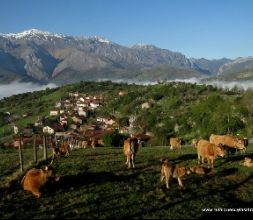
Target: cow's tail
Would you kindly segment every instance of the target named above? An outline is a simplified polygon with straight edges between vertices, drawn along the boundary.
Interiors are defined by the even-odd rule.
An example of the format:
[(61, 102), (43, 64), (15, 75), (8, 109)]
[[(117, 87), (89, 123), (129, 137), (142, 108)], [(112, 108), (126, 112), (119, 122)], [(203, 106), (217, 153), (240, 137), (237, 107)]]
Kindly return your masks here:
[[(138, 144), (137, 144), (137, 147), (136, 144), (134, 140), (132, 140), (130, 141), (130, 151), (131, 151), (131, 153), (135, 154), (137, 152), (137, 149), (138, 149)], [(138, 142), (137, 143), (138, 143)]]
[(134, 145), (133, 141), (130, 141), (130, 149), (131, 153), (134, 153), (135, 151)]

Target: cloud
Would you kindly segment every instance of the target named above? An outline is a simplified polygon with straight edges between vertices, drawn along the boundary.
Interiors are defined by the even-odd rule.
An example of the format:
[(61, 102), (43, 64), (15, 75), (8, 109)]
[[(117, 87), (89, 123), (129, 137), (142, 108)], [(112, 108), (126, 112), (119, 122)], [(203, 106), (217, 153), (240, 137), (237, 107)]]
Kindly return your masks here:
[[(41, 90), (43, 90), (47, 88), (56, 88), (57, 86), (56, 84), (50, 83), (46, 85), (41, 85), (29, 82), (25, 83), (24, 83), (16, 81), (9, 84), (0, 84), (0, 100), (4, 97), (8, 97), (12, 95), (17, 94), (36, 91)], [(225, 90), (230, 90), (236, 87), (242, 90), (253, 89), (253, 81), (233, 82), (217, 81), (212, 81), (204, 82), (196, 78), (191, 78), (187, 79), (177, 79), (166, 82), (182, 82), (196, 84), (201, 84), (212, 85), (218, 88), (227, 89)], [(157, 82), (151, 81), (141, 81), (129, 80), (121, 79), (117, 80), (109, 79), (101, 79), (96, 81), (104, 81), (111, 80), (112, 82), (119, 83), (125, 83), (132, 84), (134, 83), (140, 85), (152, 85), (157, 84)]]
[(211, 85), (215, 86), (215, 87), (224, 89), (229, 90), (230, 90), (236, 87), (237, 88), (241, 90), (243, 90), (252, 89), (253, 87), (253, 81), (244, 81), (236, 82), (232, 81), (234, 82), (217, 81), (209, 81), (211, 82), (207, 82), (203, 84)]
[(187, 79), (177, 79), (169, 81), (167, 82), (182, 82), (195, 84), (204, 85), (211, 85), (218, 88), (225, 90), (230, 90), (235, 88), (235, 87), (241, 90), (253, 89), (253, 81), (241, 81), (237, 82), (233, 81), (229, 82), (225, 81), (211, 80), (213, 81), (201, 81), (200, 79), (196, 78), (191, 78)]
[(47, 88), (56, 88), (57, 86), (56, 84), (50, 83), (46, 85), (41, 85), (29, 82), (25, 83), (20, 82), (16, 81), (9, 84), (0, 84), (0, 99), (5, 98), (3, 97), (8, 97), (12, 95), (23, 93), (36, 91), (43, 90)]

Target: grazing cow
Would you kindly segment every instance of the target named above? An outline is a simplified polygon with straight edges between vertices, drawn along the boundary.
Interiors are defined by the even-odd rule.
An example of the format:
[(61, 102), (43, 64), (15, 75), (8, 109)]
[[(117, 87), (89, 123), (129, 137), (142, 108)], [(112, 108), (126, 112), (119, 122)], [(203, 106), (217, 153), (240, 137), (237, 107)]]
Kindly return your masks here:
[(173, 178), (177, 178), (179, 186), (183, 188), (184, 186), (182, 182), (181, 178), (187, 174), (187, 175), (191, 173), (191, 171), (185, 167), (180, 167), (172, 165), (168, 160), (169, 159), (163, 159), (159, 160), (162, 162), (161, 172), (161, 176), (160, 179), (162, 183), (164, 179), (165, 181), (167, 190), (168, 189), (170, 188), (170, 180)]
[(40, 169), (36, 169), (34, 168), (29, 170), (23, 178), (21, 182), (21, 184), (24, 190), (32, 192), (33, 195), (38, 198), (41, 196), (41, 192), (40, 191), (45, 184), (50, 181), (58, 181), (60, 177), (57, 175), (56, 174), (52, 167), (44, 166), (46, 167), (44, 167)]
[(253, 166), (253, 162), (251, 158), (247, 157), (246, 158), (245, 156), (244, 161), (242, 165), (248, 167), (252, 167)]
[(190, 167), (190, 171), (193, 173), (194, 173), (198, 174), (203, 175), (210, 171), (209, 169), (203, 167), (197, 166), (193, 167)]
[(222, 144), (225, 148), (226, 146), (228, 156), (229, 158), (229, 154), (230, 150), (235, 150), (237, 149), (243, 152), (247, 151), (246, 150), (245, 143), (246, 145), (246, 139), (245, 141), (229, 135), (217, 135), (211, 134), (210, 139), (209, 137), (210, 143), (217, 145)]
[(214, 161), (218, 155), (219, 156), (224, 157), (224, 150), (223, 146), (219, 145), (217, 146), (214, 144), (213, 144), (206, 140), (201, 139), (201, 140), (198, 141), (197, 146), (198, 160), (198, 164), (200, 164), (200, 161), (201, 159), (203, 164), (205, 159), (207, 159), (208, 163), (208, 166), (212, 168), (214, 167), (213, 165)]
[(135, 164), (134, 166), (135, 161), (135, 157), (138, 150), (138, 139), (136, 138), (129, 138), (124, 141), (124, 143), (123, 150), (124, 154), (127, 158), (126, 163), (124, 164), (128, 165), (128, 168), (135, 168)]
[(170, 138), (170, 149), (172, 150), (177, 149), (181, 149), (181, 140), (178, 138)]
[(60, 144), (61, 145), (53, 148), (52, 156), (52, 160), (53, 160), (61, 156), (65, 156), (68, 157), (69, 155), (70, 150), (70, 146), (68, 142), (66, 140), (64, 143)]

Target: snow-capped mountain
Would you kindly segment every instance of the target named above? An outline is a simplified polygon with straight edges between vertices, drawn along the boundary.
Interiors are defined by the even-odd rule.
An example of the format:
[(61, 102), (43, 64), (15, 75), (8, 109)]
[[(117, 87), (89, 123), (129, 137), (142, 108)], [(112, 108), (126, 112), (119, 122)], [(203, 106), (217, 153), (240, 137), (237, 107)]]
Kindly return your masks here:
[(57, 34), (45, 31), (43, 31), (36, 29), (30, 29), (19, 33), (12, 33), (4, 34), (0, 34), (0, 36), (7, 38), (16, 39), (22, 39), (41, 38), (47, 40), (49, 38), (64, 38), (68, 36), (61, 34)]
[[(205, 59), (204, 66), (200, 60), (190, 59), (181, 53), (159, 48), (153, 45), (136, 45), (129, 47), (120, 45), (113, 42), (102, 37), (96, 36), (87, 37), (83, 36), (72, 36), (61, 34), (53, 33), (36, 29), (30, 29), (20, 33), (0, 34), (0, 84), (2, 79), (7, 82), (14, 79), (31, 80), (42, 82), (55, 82), (60, 84), (68, 82), (74, 82), (82, 80), (115, 79), (129, 79), (134, 80), (141, 76), (147, 76), (146, 80), (152, 79), (155, 80), (155, 71), (159, 72), (159, 79), (168, 80), (175, 78), (182, 78), (201, 77), (215, 74), (210, 67), (212, 62)], [(223, 60), (223, 62), (216, 62), (216, 69), (231, 60)], [(154, 75), (151, 74), (154, 68)]]

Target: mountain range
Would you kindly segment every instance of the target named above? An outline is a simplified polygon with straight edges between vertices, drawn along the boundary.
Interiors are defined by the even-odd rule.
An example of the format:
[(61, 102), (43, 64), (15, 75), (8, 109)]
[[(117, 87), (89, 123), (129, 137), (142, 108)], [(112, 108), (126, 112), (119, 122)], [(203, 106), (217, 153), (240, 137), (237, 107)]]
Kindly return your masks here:
[(148, 81), (167, 80), (197, 78), (208, 78), (213, 77), (231, 80), (241, 80), (253, 79), (253, 57), (238, 58), (233, 60), (225, 58), (213, 60), (188, 58), (181, 53), (159, 48), (153, 45), (147, 45), (139, 44), (129, 47), (120, 45), (104, 38), (96, 36), (90, 37), (76, 37), (52, 33), (35, 29), (31, 29), (15, 34), (0, 34), (0, 84), (9, 83), (16, 80), (28, 82), (47, 83), (52, 82), (59, 85), (74, 82), (92, 80), (115, 80)]

